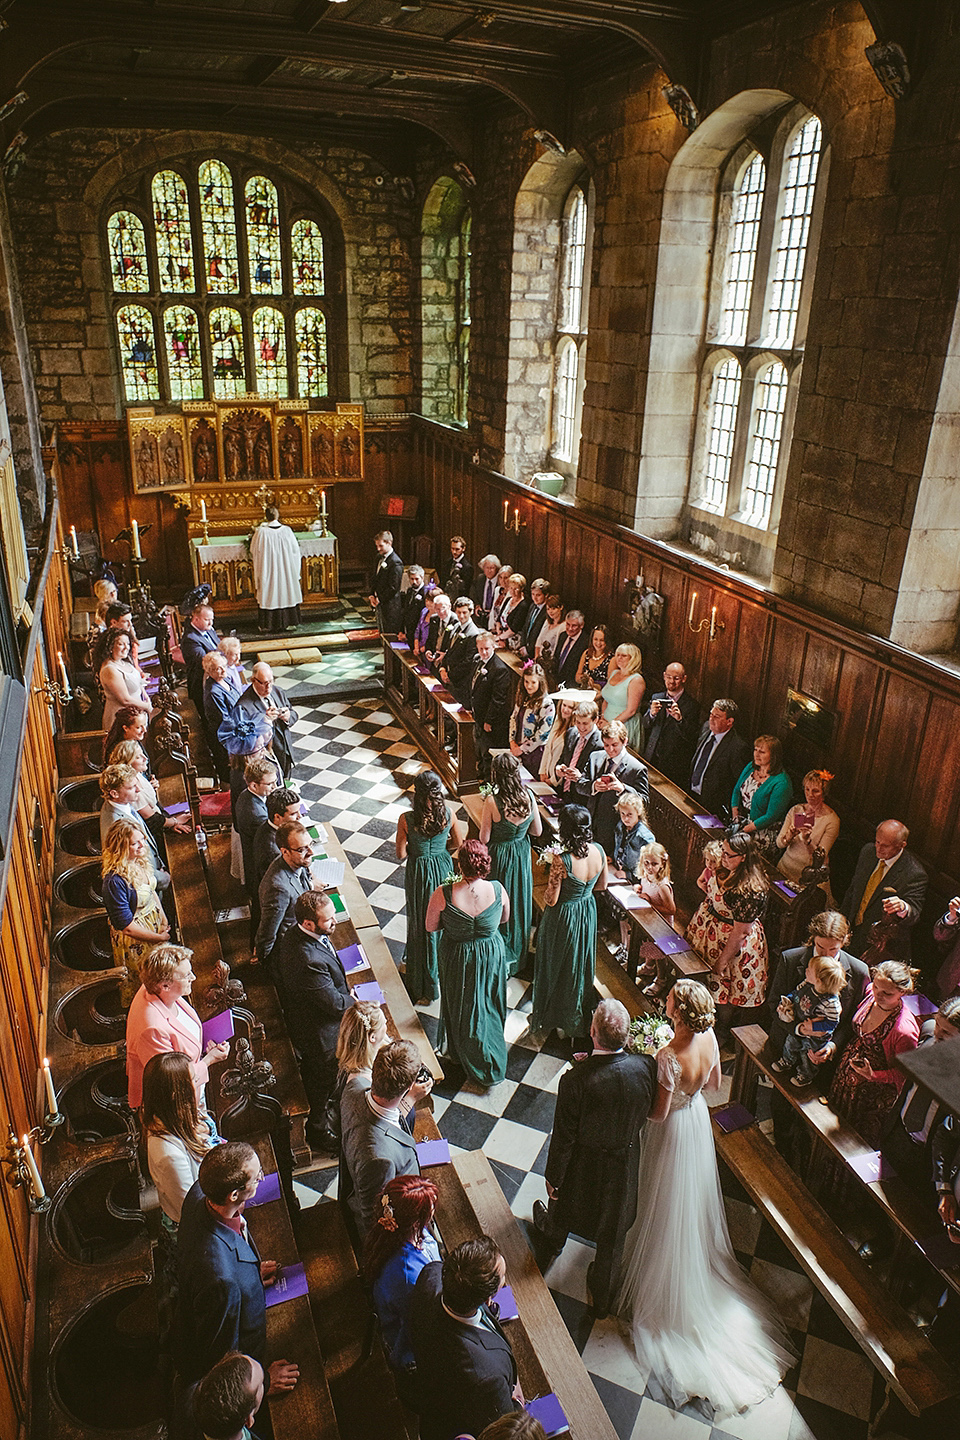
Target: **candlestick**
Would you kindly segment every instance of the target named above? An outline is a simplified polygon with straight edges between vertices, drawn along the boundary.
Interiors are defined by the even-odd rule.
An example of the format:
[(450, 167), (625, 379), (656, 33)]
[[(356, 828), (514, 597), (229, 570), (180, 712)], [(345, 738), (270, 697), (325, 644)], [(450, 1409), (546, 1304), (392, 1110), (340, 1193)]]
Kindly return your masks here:
[(137, 521), (133, 520), (131, 525), (132, 535), (132, 558), (139, 560), (143, 558), (140, 550), (139, 537), (139, 530)]
[(80, 555), (77, 536), (76, 527), (72, 524), (69, 529), (73, 555), (74, 558), (79, 559)]
[(68, 676), (62, 652), (58, 651), (57, 656), (58, 664), (61, 676), (63, 690), (67, 699), (71, 698), (72, 694), (69, 683)]
[(45, 1192), (40, 1174), (34, 1158), (30, 1144), (29, 1136), (23, 1135), (22, 1140), (23, 1154), (29, 1173), (35, 1199), (39, 1201), (45, 1199)]
[(48, 1115), (54, 1115), (58, 1113), (55, 1091), (53, 1085), (49, 1059), (45, 1058), (42, 1063), (44, 1080), (46, 1091), (48, 1110)]
[(698, 592), (694, 591), (691, 598), (690, 607), (688, 617), (688, 623), (692, 625), (694, 616), (697, 598), (698, 598)]
[(200, 507), (201, 505), (201, 519), (203, 524), (207, 525), (207, 513), (205, 499), (201, 498)]

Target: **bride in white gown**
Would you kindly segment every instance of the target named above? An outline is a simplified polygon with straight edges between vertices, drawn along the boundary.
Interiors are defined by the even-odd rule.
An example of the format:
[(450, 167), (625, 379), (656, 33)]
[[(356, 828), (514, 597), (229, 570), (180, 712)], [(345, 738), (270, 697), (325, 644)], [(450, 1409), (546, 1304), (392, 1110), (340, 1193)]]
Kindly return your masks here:
[(629, 1324), (638, 1361), (652, 1373), (676, 1409), (698, 1396), (712, 1404), (717, 1418), (741, 1411), (770, 1395), (795, 1360), (773, 1312), (739, 1266), (731, 1246), (722, 1199), (710, 1118), (703, 1090), (717, 1090), (721, 1079), (719, 1052), (713, 1029), (714, 1003), (709, 991), (696, 981), (679, 980), (667, 999), (667, 1015), (676, 1032), (673, 1041), (658, 1054), (658, 1096), (641, 1135), (637, 1218), (625, 1242), (622, 1282), (615, 1309)]

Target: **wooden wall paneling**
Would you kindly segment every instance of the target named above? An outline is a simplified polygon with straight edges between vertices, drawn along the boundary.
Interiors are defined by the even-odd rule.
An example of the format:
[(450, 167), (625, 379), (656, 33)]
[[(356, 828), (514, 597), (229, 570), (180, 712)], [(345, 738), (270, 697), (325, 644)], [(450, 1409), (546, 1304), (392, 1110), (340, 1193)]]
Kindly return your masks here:
[(813, 634), (808, 633), (798, 688), (815, 699), (826, 708), (833, 709), (838, 686), (842, 659), (842, 649), (835, 643)]
[[(925, 765), (914, 770), (914, 781), (909, 798), (909, 811), (913, 819), (911, 829), (911, 846), (919, 844), (942, 872), (948, 873), (956, 868), (958, 852), (958, 812), (960, 808), (960, 786), (948, 783), (945, 774), (935, 766)], [(955, 740), (958, 708), (940, 695), (932, 697), (919, 746), (925, 756), (948, 755)]]
[(883, 814), (903, 818), (907, 812), (915, 815), (914, 826), (919, 833), (929, 834), (928, 817), (917, 813), (911, 802), (911, 795), (916, 783), (917, 760), (923, 755), (922, 740), (932, 697), (928, 691), (921, 690), (904, 678), (886, 670), (881, 712), (871, 763), (871, 795)]
[(766, 616), (761, 608), (751, 604), (752, 619), (757, 628), (758, 654), (751, 660), (748, 636), (746, 631), (740, 671), (737, 677), (739, 692), (735, 697), (752, 719), (752, 734), (744, 730), (745, 738), (752, 741), (756, 733), (779, 733), (786, 704), (788, 687), (796, 687), (801, 674), (806, 636), (801, 628), (780, 616), (773, 620), (769, 645), (766, 649), (765, 673), (760, 669), (759, 632), (766, 627)]

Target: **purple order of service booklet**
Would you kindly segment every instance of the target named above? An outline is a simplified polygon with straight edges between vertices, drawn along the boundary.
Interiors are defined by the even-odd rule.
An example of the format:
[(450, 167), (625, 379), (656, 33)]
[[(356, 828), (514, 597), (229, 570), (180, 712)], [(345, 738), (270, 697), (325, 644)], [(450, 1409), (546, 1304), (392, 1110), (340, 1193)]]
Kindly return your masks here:
[(232, 1009), (228, 1008), (202, 1024), (202, 1042), (204, 1049), (211, 1043), (219, 1044), (232, 1038), (234, 1034), (234, 1025)]
[(308, 1294), (308, 1287), (305, 1266), (301, 1261), (280, 1269), (274, 1282), (264, 1288), (264, 1300), (266, 1308)]

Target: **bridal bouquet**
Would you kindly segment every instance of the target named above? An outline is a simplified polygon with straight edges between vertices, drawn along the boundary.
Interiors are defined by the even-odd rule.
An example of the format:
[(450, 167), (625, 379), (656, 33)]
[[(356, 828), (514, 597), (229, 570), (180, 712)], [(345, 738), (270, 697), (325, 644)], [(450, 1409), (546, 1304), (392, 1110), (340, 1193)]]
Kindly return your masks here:
[(538, 863), (548, 868), (552, 866), (554, 857), (566, 853), (565, 847), (557, 843), (543, 847), (537, 856)]
[(672, 1040), (674, 1033), (670, 1025), (659, 1015), (645, 1015), (632, 1022), (627, 1040), (624, 1048), (628, 1053), (653, 1056)]

